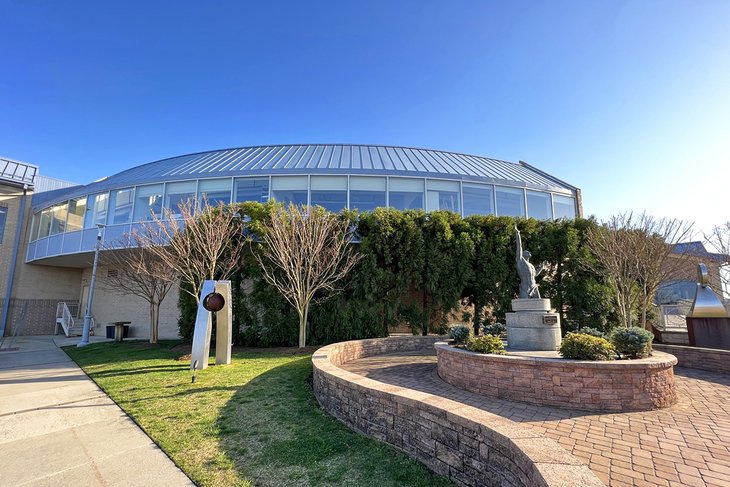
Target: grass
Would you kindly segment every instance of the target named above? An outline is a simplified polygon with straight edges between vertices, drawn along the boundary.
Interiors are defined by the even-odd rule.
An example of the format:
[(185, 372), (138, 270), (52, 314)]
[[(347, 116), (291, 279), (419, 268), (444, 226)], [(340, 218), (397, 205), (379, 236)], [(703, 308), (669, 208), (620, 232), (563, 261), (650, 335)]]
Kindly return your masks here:
[(355, 433), (319, 409), (308, 381), (312, 368), (310, 355), (293, 355), (274, 351), (254, 350), (234, 353), (231, 366), (213, 366), (198, 372), (196, 384), (191, 384), (189, 361), (179, 360), (184, 352), (176, 349), (177, 342), (163, 342), (157, 349), (138, 342), (96, 344), (81, 348), (65, 348), (66, 353), (122, 407), (196, 484), (204, 486), (262, 485), (277, 486), (335, 485), (422, 486), (452, 485), (447, 479), (432, 474), (424, 466), (391, 447)]

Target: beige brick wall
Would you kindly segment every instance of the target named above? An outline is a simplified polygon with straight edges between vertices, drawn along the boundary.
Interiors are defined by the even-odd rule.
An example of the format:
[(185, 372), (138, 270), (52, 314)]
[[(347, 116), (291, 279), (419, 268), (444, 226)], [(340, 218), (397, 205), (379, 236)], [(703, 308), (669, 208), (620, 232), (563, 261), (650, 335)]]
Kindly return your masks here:
[[(21, 198), (22, 198), (22, 189), (0, 183), (0, 206), (7, 207), (8, 211), (3, 238), (0, 244), (0, 298), (4, 298), (7, 288), (7, 283), (12, 254), (15, 237), (18, 229), (17, 223)], [(30, 194), (27, 199), (29, 203)]]
[[(104, 335), (106, 324), (115, 321), (131, 321), (130, 330), (130, 337), (149, 338), (149, 304), (143, 299), (133, 295), (121, 295), (113, 291), (108, 278), (108, 268), (100, 264), (97, 272), (94, 298), (92, 306), (92, 313), (97, 323), (95, 333)], [(179, 291), (176, 286), (173, 286), (162, 305), (160, 314), (159, 339), (171, 339), (178, 338), (178, 323), (179, 313), (177, 305)], [(80, 279), (81, 286), (89, 285), (91, 278), (91, 268), (85, 268)], [(77, 299), (81, 298), (80, 293)]]

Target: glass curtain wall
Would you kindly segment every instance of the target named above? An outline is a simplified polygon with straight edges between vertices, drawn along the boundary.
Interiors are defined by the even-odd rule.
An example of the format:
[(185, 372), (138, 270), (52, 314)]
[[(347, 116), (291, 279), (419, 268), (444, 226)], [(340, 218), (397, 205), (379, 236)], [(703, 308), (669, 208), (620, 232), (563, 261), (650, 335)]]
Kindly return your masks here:
[(82, 230), (83, 228), (84, 219), (86, 212), (86, 197), (81, 198), (69, 201), (68, 216), (67, 225), (66, 227), (69, 232)]
[(523, 189), (497, 186), (495, 187), (496, 195), (496, 214), (499, 216), (525, 217), (525, 206), (524, 193)]
[(494, 214), (494, 199), (493, 186), (489, 185), (468, 183), (463, 183), (462, 188), (463, 194), (464, 216), (475, 215), (485, 215)]
[(231, 201), (231, 179), (216, 179), (214, 180), (200, 180), (198, 188), (198, 198), (201, 205), (204, 197), (209, 206), (217, 206), (220, 204), (228, 205)]
[(277, 176), (272, 178), (271, 183), (271, 196), (276, 200), (286, 205), (290, 203), (297, 205), (306, 205), (308, 202), (308, 180), (307, 176)]
[(265, 178), (240, 178), (235, 180), (235, 196), (234, 201), (237, 202), (256, 201), (264, 203), (268, 201), (269, 197), (269, 177)]
[(52, 207), (51, 212), (50, 235), (53, 235), (64, 232), (66, 227), (66, 222), (68, 210), (68, 202), (63, 202), (63, 203), (56, 205)]
[(534, 218), (542, 220), (552, 220), (552, 207), (549, 193), (531, 191), (527, 190), (527, 213), (530, 218)]
[(137, 187), (134, 208), (134, 221), (148, 221), (152, 219), (152, 214), (160, 216), (162, 208), (164, 184), (156, 184), (158, 185), (143, 186)]
[(372, 211), (379, 207), (386, 207), (386, 177), (380, 177), (350, 176), (350, 209), (356, 209), (361, 212), (368, 211)]
[(111, 224), (123, 224), (131, 222), (132, 209), (134, 200), (134, 188), (126, 188), (124, 189), (116, 190), (111, 192), (109, 208), (110, 206), (111, 212), (109, 219)]
[(427, 190), (426, 211), (445, 210), (461, 213), (460, 192), (460, 183), (456, 181), (427, 180)]
[(575, 199), (571, 197), (561, 195), (553, 194), (553, 200), (554, 216), (556, 219), (563, 218), (571, 219), (575, 218), (576, 214), (575, 203)]
[(401, 210), (414, 209), (424, 209), (424, 179), (396, 178), (389, 178), (388, 182), (389, 196), (389, 205), (394, 208)]
[(310, 191), (311, 205), (319, 205), (332, 212), (337, 213), (347, 207), (347, 176), (312, 176), (310, 182)]
[(168, 183), (166, 186), (166, 193), (164, 207), (170, 210), (173, 216), (180, 217), (180, 206), (195, 199), (197, 185), (196, 181), (185, 181), (181, 182)]
[(101, 193), (89, 197), (89, 207), (87, 210), (85, 219), (84, 228), (91, 228), (98, 224), (107, 224), (108, 202), (109, 193)]

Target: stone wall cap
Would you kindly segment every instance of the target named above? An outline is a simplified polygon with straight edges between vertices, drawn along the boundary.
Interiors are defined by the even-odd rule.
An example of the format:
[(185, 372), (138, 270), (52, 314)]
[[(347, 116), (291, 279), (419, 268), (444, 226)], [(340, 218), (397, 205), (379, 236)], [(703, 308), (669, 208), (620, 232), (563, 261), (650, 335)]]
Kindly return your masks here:
[[(535, 364), (540, 363), (559, 365), (563, 364), (578, 365), (584, 368), (614, 369), (619, 370), (637, 368), (664, 368), (677, 365), (677, 357), (668, 353), (654, 350), (651, 357), (640, 359), (629, 359), (606, 361), (595, 361), (568, 359), (557, 357), (529, 356), (527, 351), (520, 351), (512, 354), (508, 351), (507, 355), (477, 353), (450, 345), (444, 341), (434, 343), (435, 350), (443, 350), (447, 352), (468, 354), (486, 360), (508, 363), (522, 362)], [(537, 354), (542, 352), (534, 352)]]

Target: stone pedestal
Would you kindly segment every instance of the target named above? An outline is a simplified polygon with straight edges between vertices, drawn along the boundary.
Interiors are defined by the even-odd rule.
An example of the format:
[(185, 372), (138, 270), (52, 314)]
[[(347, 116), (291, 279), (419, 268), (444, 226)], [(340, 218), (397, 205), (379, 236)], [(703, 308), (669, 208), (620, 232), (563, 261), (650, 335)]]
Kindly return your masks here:
[(554, 351), (560, 346), (561, 338), (560, 318), (558, 314), (551, 312), (550, 299), (514, 299), (512, 303), (513, 313), (506, 313), (507, 343), (507, 348), (511, 350)]

